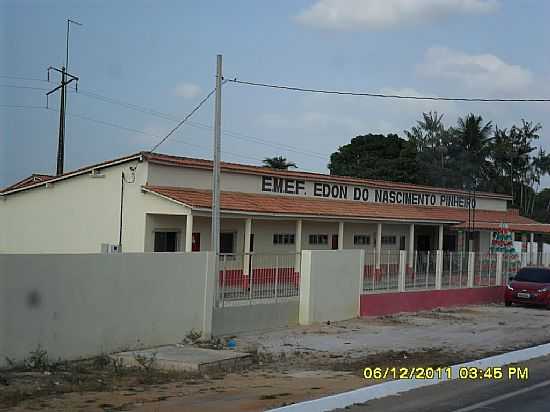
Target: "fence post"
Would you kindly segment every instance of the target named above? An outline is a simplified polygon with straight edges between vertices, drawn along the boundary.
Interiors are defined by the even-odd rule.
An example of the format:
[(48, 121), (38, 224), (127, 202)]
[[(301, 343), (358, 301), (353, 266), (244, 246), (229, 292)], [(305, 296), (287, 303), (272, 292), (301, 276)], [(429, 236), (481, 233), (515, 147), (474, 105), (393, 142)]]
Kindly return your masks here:
[(468, 252), (468, 271), (467, 286), (468, 288), (472, 288), (474, 284), (474, 273), (475, 267), (474, 269), (475, 261), (475, 252)]
[(442, 289), (442, 282), (443, 260), (443, 251), (441, 250), (437, 250), (436, 253), (436, 264), (435, 289), (438, 290)]
[(496, 268), (495, 285), (498, 286), (502, 285), (503, 264), (503, 254), (499, 252), (496, 255)]
[(398, 291), (400, 292), (404, 292), (405, 290), (405, 277), (407, 261), (407, 252), (402, 250), (400, 251), (399, 260), (398, 285)]

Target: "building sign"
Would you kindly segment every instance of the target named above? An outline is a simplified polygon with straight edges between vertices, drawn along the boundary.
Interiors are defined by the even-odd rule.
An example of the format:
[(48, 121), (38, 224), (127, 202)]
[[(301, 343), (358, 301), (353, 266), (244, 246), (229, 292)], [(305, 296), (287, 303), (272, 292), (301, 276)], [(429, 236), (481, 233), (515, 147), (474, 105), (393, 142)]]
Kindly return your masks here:
[(358, 186), (345, 184), (320, 182), (263, 175), (261, 179), (261, 191), (287, 195), (305, 196), (312, 197), (367, 202), (423, 206), (433, 206), (461, 208), (476, 207), (476, 200), (467, 196), (447, 193), (406, 191), (387, 189), (370, 188), (365, 186)]

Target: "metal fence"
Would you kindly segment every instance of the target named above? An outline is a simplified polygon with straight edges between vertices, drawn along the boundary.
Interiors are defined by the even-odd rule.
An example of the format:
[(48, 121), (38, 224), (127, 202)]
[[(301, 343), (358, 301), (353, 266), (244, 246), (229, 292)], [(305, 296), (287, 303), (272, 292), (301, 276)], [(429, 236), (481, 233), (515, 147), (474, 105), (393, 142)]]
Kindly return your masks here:
[(246, 254), (220, 254), (220, 270), (217, 285), (216, 302), (218, 307), (223, 307), (227, 302), (250, 304), (268, 301), (277, 301), (281, 299), (299, 296), (299, 287), (300, 279), (299, 275), (300, 259), (300, 254), (294, 253), (279, 254), (259, 253), (250, 253)]
[(398, 286), (399, 268), (399, 264), (400, 250), (383, 250), (380, 255), (380, 262), (377, 261), (376, 251), (365, 251), (365, 263), (363, 275), (363, 291), (367, 292), (397, 290)]
[(437, 253), (434, 251), (414, 251), (413, 267), (409, 269), (405, 279), (405, 289), (430, 289), (435, 288), (436, 274), (436, 269)]
[(497, 269), (497, 255), (494, 253), (476, 253), (474, 260), (473, 285), (474, 287), (491, 286), (495, 286), (497, 282), (496, 283)]
[(443, 252), (443, 261), (441, 285), (443, 289), (454, 288), (463, 288), (467, 287), (468, 275), (468, 254), (463, 252)]

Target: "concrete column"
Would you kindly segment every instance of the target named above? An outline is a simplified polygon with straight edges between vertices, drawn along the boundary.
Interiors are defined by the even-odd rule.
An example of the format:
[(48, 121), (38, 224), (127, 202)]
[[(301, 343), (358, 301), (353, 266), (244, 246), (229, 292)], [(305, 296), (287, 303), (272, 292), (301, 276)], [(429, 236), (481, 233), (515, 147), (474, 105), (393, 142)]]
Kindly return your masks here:
[(410, 223), (409, 228), (409, 235), (408, 260), (408, 264), (409, 270), (413, 271), (414, 265), (414, 257), (415, 225)]
[(243, 273), (246, 277), (249, 275), (250, 263), (250, 241), (252, 229), (252, 219), (248, 217), (245, 221), (244, 240), (243, 245), (244, 243), (243, 258)]
[(302, 221), (303, 220), (300, 219), (296, 220), (295, 237), (295, 249), (296, 253), (295, 262), (295, 272), (300, 272), (300, 264), (302, 248)]
[(439, 290), (442, 289), (442, 283), (443, 261), (443, 251), (441, 250), (437, 250), (436, 253), (436, 268), (435, 285), (435, 289)]
[(467, 280), (467, 286), (468, 288), (472, 288), (474, 284), (475, 254), (475, 252), (468, 252), (468, 270), (467, 275), (468, 273)]
[(185, 247), (184, 251), (187, 252), (191, 252), (192, 250), (192, 245), (193, 223), (193, 216), (190, 212), (186, 217), (186, 221), (185, 242)]
[(439, 228), (438, 235), (438, 250), (443, 250), (443, 247), (444, 227), (443, 225), (439, 225), (438, 230)]
[(378, 223), (377, 226), (376, 255), (376, 269), (378, 270), (380, 269), (381, 261), (381, 248), (382, 228), (382, 223)]
[(534, 233), (531, 233), (530, 236), (530, 242), (529, 246), (530, 256), (530, 261), (531, 265), (536, 264), (536, 257), (534, 243)]
[(528, 237), (526, 233), (522, 233), (521, 240), (522, 244), (521, 251), (521, 265), (524, 266), (528, 265), (528, 261), (527, 257), (529, 256), (529, 250)]
[[(495, 283), (497, 287), (503, 284), (503, 278), (502, 280), (503, 270), (503, 254), (499, 252), (496, 255), (496, 279)], [(505, 280), (508, 281), (508, 279)]]
[(405, 251), (400, 251), (399, 266), (398, 288), (398, 291), (403, 292), (405, 291), (405, 279), (407, 259), (407, 252)]
[(339, 221), (338, 234), (338, 250), (343, 250), (344, 248), (344, 223), (342, 220), (340, 223)]

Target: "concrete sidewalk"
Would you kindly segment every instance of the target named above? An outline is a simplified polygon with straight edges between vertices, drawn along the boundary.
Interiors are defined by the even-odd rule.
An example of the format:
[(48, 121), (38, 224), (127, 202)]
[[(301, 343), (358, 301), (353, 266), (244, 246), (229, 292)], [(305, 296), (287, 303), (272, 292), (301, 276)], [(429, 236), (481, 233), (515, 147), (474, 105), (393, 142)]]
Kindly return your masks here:
[(217, 370), (224, 371), (232, 371), (242, 369), (252, 364), (252, 357), (249, 353), (244, 353), (231, 350), (217, 350), (200, 348), (191, 346), (173, 345), (169, 345), (148, 349), (116, 353), (109, 356), (113, 359), (120, 360), (126, 367), (145, 366), (158, 369), (197, 372), (205, 373)]

